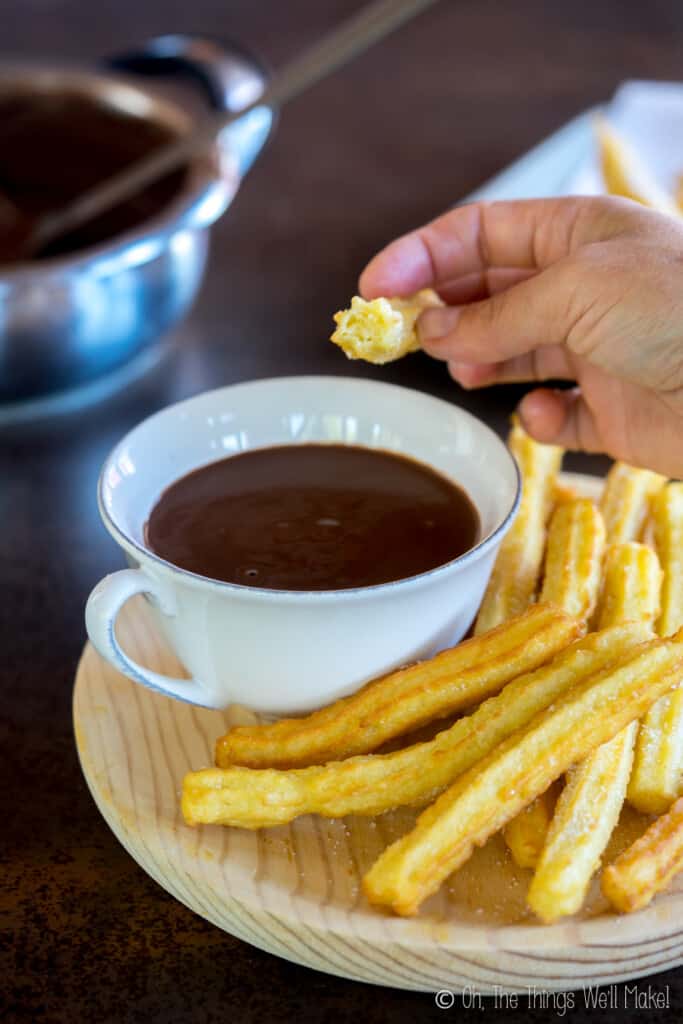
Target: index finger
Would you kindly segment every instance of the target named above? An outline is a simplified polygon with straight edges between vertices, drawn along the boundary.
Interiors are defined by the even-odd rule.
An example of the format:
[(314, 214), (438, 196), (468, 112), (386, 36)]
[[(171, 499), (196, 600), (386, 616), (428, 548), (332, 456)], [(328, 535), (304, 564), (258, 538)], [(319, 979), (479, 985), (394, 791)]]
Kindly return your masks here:
[(642, 210), (634, 203), (609, 197), (563, 197), (556, 199), (480, 202), (462, 206), (450, 211), (428, 224), (396, 240), (374, 257), (362, 273), (359, 284), (361, 294), (368, 299), (379, 296), (408, 295), (426, 287), (438, 289), (466, 275), (480, 274), (494, 268), (540, 270), (561, 259), (580, 245), (608, 238), (624, 232), (642, 216)]

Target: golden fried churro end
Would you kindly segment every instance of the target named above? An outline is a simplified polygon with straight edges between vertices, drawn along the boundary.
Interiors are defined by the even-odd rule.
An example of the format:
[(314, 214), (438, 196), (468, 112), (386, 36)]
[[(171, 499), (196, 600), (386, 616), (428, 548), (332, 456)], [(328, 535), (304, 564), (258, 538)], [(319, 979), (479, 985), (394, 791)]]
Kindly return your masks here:
[(640, 725), (633, 767), (627, 793), (629, 803), (643, 814), (663, 814), (681, 793), (681, 762), (683, 750), (683, 690), (678, 688), (658, 701), (649, 709)]
[(658, 556), (652, 548), (637, 542), (629, 542), (609, 546), (605, 560), (603, 574), (603, 585), (598, 615), (599, 629), (624, 621), (643, 621), (653, 628), (659, 616), (662, 572)]
[(661, 597), (661, 612), (657, 631), (663, 636), (669, 636), (683, 626), (683, 482), (669, 483), (657, 493), (652, 504), (652, 516), (656, 549), (659, 555), (664, 574)]
[(545, 574), (539, 601), (546, 603), (554, 603), (570, 614), (580, 619), (588, 619), (594, 611), (599, 594), (605, 545), (605, 528), (601, 513), (592, 501), (585, 499), (577, 499), (563, 504), (556, 509), (552, 516), (549, 527), (545, 563)]
[(615, 462), (608, 473), (600, 503), (606, 529), (608, 544), (616, 544), (639, 540), (644, 523), (648, 515), (653, 497), (665, 484), (666, 478), (652, 471), (633, 467), (623, 462)]
[(506, 844), (516, 864), (523, 868), (535, 868), (545, 844), (558, 795), (557, 789), (553, 786), (536, 798), (505, 826), (503, 833)]
[(530, 438), (523, 429), (517, 417), (513, 418), (508, 444), (518, 464), (522, 480), (522, 493), (517, 516), (501, 545), (475, 624), (475, 636), (483, 633), (524, 610), (534, 599), (539, 583), (546, 540), (546, 525), (552, 510), (556, 484), (564, 450), (556, 446), (539, 444)]
[(628, 913), (641, 909), (651, 902), (654, 896), (665, 888), (676, 874), (683, 870), (683, 798), (679, 798), (671, 807), (667, 813), (653, 822), (643, 835), (638, 839), (611, 864), (604, 869), (601, 879), (601, 887), (604, 894), (614, 908), (621, 912)]
[(562, 480), (558, 479), (553, 488), (553, 498), (552, 502), (553, 510), (563, 504), (574, 500), (579, 497), (576, 487), (566, 483)]
[(431, 289), (424, 289), (407, 298), (380, 298), (366, 300), (358, 296), (352, 298), (350, 308), (338, 312), (333, 316), (337, 327), (330, 338), (351, 359), (361, 359), (376, 364), (382, 364), (396, 360), (409, 353), (419, 349), (420, 345), (415, 326), (418, 317), (427, 308), (444, 305), (437, 294)]

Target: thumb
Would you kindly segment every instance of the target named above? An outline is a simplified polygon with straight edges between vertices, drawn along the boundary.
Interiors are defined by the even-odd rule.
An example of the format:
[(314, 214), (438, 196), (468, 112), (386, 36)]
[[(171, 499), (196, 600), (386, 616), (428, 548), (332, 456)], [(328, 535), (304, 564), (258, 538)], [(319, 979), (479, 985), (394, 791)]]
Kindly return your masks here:
[[(579, 290), (573, 260), (567, 259), (482, 301), (457, 306), (432, 308), (423, 312), (418, 323), (421, 346), (431, 355), (442, 360), (472, 363), (496, 363), (524, 355), (540, 347), (565, 343), (581, 311), (573, 297)], [(585, 282), (582, 301), (587, 301)]]
[(599, 432), (594, 417), (579, 388), (568, 390), (542, 389), (531, 391), (522, 399), (518, 411), (523, 427), (532, 438), (542, 443), (558, 445), (568, 450), (579, 450), (592, 453), (604, 451), (604, 444), (600, 441)]

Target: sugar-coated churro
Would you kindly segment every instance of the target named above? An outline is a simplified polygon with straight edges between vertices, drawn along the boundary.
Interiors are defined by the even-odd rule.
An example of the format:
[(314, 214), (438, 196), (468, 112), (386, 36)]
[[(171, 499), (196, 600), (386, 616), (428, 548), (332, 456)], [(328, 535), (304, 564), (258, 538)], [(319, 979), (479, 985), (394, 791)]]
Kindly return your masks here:
[(423, 900), (438, 888), (443, 880), (470, 857), (474, 845), (481, 845), (565, 771), (644, 713), (650, 704), (683, 679), (683, 646), (682, 642), (654, 640), (628, 652), (616, 663), (572, 687), (568, 693), (462, 776), (421, 814), (414, 829), (386, 849), (363, 879), (363, 889), (371, 903), (390, 907), (401, 916), (414, 914)]
[(222, 767), (234, 764), (256, 767), (291, 767), (318, 764), (373, 750), (388, 740), (432, 720), (471, 706), (499, 690), (514, 677), (544, 664), (580, 634), (581, 625), (558, 609), (540, 605), (484, 636), (473, 638), (437, 655), (433, 659), (407, 667), (368, 684), (358, 692), (304, 718), (282, 720), (270, 725), (235, 727), (218, 740), (216, 746), (216, 763)]
[(549, 524), (545, 565), (545, 576), (540, 596), (541, 603), (556, 604), (569, 614), (581, 619), (588, 619), (593, 613), (599, 593), (605, 544), (605, 529), (601, 513), (591, 501), (586, 499), (575, 499), (559, 506), (553, 514)]
[(635, 623), (592, 634), (570, 646), (550, 663), (532, 673), (522, 675), (477, 708), (470, 716), (460, 719), (431, 740), (389, 754), (360, 756), (324, 765), (285, 770), (239, 768), (209, 769), (188, 774), (183, 785), (182, 809), (188, 824), (213, 823), (253, 828), (286, 823), (304, 813), (315, 813), (335, 818), (350, 814), (375, 815), (400, 805), (425, 803), (438, 793), (564, 693), (581, 678), (614, 662), (618, 655), (652, 635), (644, 625)]
[(336, 327), (329, 340), (339, 346), (349, 359), (361, 359), (376, 364), (384, 364), (398, 359), (421, 348), (415, 325), (420, 314), (428, 308), (444, 304), (433, 289), (424, 289), (409, 297), (377, 298), (373, 300), (366, 300), (358, 296), (352, 298), (350, 308), (337, 312), (334, 316)]
[[(556, 505), (550, 521), (545, 558), (544, 579), (540, 597), (541, 602), (554, 603), (569, 613), (587, 621), (595, 609), (600, 590), (601, 574), (605, 543), (605, 530), (601, 514), (592, 501), (575, 498)], [(507, 825), (504, 831), (504, 839), (518, 866), (534, 867), (544, 843), (545, 833), (552, 817), (551, 794), (542, 795)]]
[(640, 620), (654, 628), (660, 613), (660, 597), (662, 570), (656, 553), (648, 546), (634, 541), (610, 546), (606, 555), (603, 572), (603, 583), (598, 612), (598, 624), (601, 629), (621, 622)]
[[(683, 766), (683, 688), (679, 688), (653, 705), (642, 722), (636, 746), (635, 760), (628, 791), (629, 802), (639, 810), (648, 813), (662, 814), (681, 793)], [(662, 564), (661, 610), (657, 628), (661, 636), (669, 636), (683, 625), (683, 483), (672, 483), (659, 491), (652, 504), (652, 517), (656, 547)]]
[(558, 802), (536, 870), (528, 891), (527, 901), (532, 910), (547, 924), (576, 912), (583, 904), (591, 878), (599, 866), (601, 857), (618, 820), (624, 800), (633, 758), (633, 747), (638, 724), (632, 721), (611, 740), (601, 745), (573, 770)]
[(600, 505), (605, 524), (608, 544), (619, 544), (640, 539), (642, 528), (649, 511), (652, 498), (661, 489), (665, 482), (665, 478), (659, 474), (652, 471), (636, 468), (621, 462), (616, 462), (608, 472)]
[(648, 904), (656, 894), (664, 889), (675, 875), (683, 870), (683, 797), (672, 805), (667, 813), (653, 822), (644, 834), (602, 872), (601, 883), (603, 893), (614, 907), (621, 912), (631, 912), (642, 908)]
[[(632, 722), (608, 742), (599, 747), (571, 771), (568, 782), (559, 799), (527, 898), (530, 907), (546, 924), (577, 911), (583, 903), (592, 877), (596, 870), (621, 812), (633, 761), (633, 750), (638, 728), (637, 722)], [(631, 543), (611, 546), (606, 557), (600, 624), (604, 628), (629, 621), (639, 621), (652, 629), (658, 613), (661, 572), (657, 555), (643, 544)]]
[(660, 700), (647, 712), (640, 726), (636, 747), (634, 763), (628, 788), (628, 799), (630, 804), (642, 813), (663, 814), (679, 794), (681, 787), (681, 763), (683, 748), (683, 716), (680, 712), (680, 692), (670, 695), (677, 699)]
[(551, 512), (555, 488), (563, 453), (562, 449), (556, 446), (538, 444), (527, 435), (515, 417), (508, 443), (518, 463), (522, 479), (522, 494), (517, 517), (501, 545), (475, 625), (475, 635), (479, 635), (524, 610), (534, 598), (539, 582), (546, 540), (546, 524)]

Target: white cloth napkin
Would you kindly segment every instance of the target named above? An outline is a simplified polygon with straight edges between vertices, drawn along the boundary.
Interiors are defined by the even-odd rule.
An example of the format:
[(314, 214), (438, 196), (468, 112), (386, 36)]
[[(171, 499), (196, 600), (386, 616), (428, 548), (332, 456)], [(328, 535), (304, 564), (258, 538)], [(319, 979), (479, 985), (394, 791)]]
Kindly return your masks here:
[[(654, 179), (666, 191), (673, 193), (678, 176), (683, 174), (683, 84), (633, 80), (621, 85), (610, 102), (602, 110), (613, 128), (636, 151)], [(595, 148), (591, 147), (589, 153), (569, 182), (567, 191), (574, 194), (594, 194), (604, 191)]]

